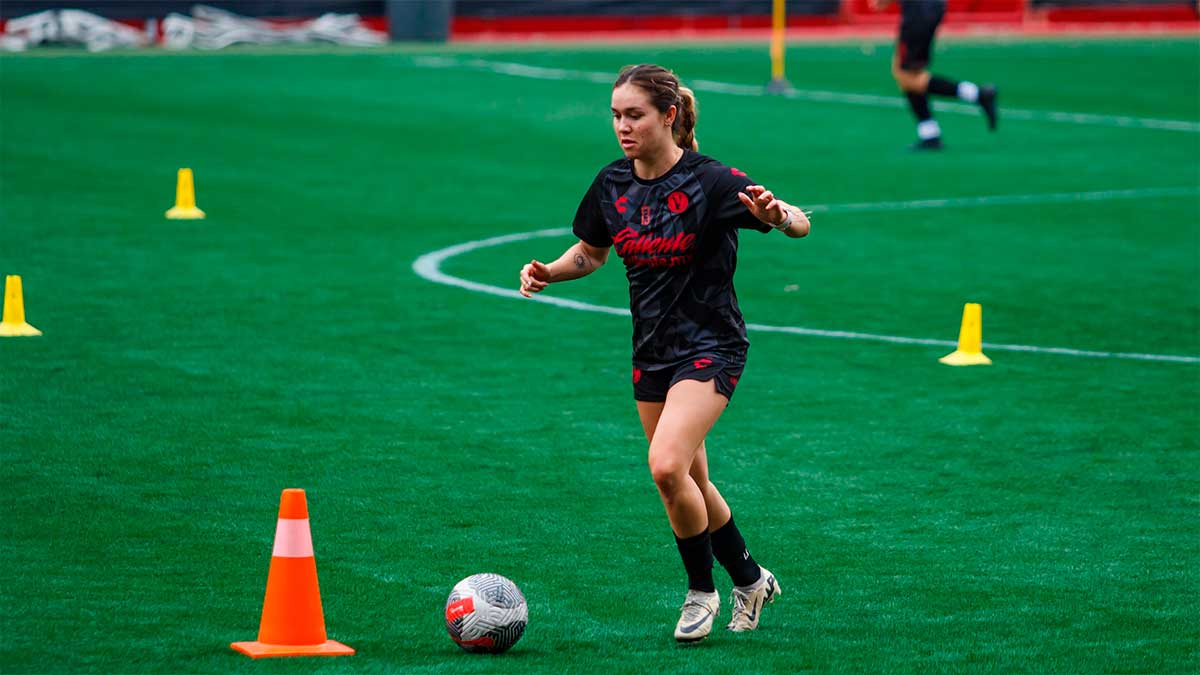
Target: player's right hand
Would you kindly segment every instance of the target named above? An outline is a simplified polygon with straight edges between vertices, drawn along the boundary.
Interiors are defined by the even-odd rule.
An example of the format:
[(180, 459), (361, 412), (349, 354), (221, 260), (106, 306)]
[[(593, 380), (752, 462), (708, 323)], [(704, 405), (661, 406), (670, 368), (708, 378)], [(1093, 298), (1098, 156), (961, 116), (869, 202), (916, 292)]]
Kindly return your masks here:
[(541, 291), (549, 285), (551, 276), (548, 266), (536, 260), (532, 260), (522, 268), (520, 275), (520, 293), (526, 297), (532, 297), (532, 293), (537, 293)]

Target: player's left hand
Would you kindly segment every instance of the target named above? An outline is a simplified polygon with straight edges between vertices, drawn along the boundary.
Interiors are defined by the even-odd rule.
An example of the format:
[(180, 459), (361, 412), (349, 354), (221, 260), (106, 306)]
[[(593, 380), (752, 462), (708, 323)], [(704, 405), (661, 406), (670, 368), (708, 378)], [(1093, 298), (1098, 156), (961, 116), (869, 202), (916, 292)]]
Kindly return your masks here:
[(744, 192), (739, 192), (738, 197), (751, 213), (761, 221), (773, 227), (784, 222), (787, 216), (782, 205), (774, 196), (772, 192), (760, 185), (747, 186)]

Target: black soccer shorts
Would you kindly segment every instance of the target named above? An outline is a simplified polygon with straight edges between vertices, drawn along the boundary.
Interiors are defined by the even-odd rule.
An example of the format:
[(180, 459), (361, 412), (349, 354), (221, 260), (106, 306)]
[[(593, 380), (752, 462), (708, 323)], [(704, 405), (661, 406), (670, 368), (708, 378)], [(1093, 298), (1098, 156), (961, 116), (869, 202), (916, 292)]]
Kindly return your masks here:
[(674, 365), (652, 369), (633, 368), (633, 380), (634, 400), (646, 402), (664, 402), (671, 386), (682, 380), (715, 381), (716, 391), (730, 401), (744, 368), (744, 360), (733, 360), (717, 355), (700, 355)]
[(932, 45), (936, 31), (945, 14), (945, 2), (924, 0), (917, 2), (904, 2), (901, 6), (901, 21), (897, 48), (901, 70), (920, 71), (926, 69), (932, 60)]

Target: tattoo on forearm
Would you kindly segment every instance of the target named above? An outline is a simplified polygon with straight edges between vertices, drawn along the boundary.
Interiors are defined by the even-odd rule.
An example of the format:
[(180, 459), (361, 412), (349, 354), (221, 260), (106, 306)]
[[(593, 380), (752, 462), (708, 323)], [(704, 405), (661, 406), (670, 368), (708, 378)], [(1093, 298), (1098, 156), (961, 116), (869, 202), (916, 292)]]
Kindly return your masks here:
[(580, 253), (576, 253), (574, 257), (574, 261), (577, 268), (582, 271), (586, 269), (586, 259), (584, 255)]

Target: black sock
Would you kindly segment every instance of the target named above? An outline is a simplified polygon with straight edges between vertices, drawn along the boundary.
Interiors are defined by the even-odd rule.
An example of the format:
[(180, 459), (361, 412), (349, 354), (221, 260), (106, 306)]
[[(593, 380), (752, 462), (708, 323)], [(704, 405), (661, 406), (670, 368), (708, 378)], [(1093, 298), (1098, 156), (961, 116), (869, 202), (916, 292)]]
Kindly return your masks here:
[(958, 82), (935, 75), (930, 78), (928, 85), (928, 93), (948, 97), (958, 97)]
[(923, 93), (907, 92), (906, 94), (912, 110), (918, 122), (929, 120), (932, 116), (930, 110), (927, 95)]
[(712, 575), (713, 551), (709, 533), (706, 528), (702, 533), (682, 540), (676, 535), (676, 542), (687, 573), (689, 590), (693, 590), (711, 593), (716, 591)]
[(755, 583), (760, 577), (760, 568), (749, 552), (742, 536), (731, 517), (727, 523), (711, 533), (712, 546), (713, 552), (716, 558), (729, 574), (735, 585), (740, 586), (746, 586)]

